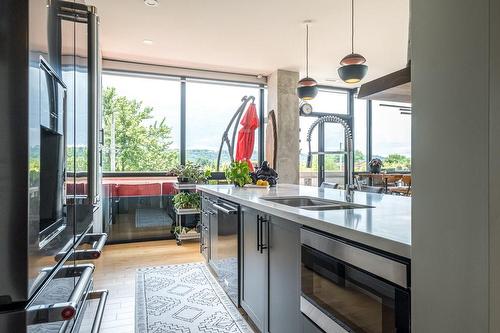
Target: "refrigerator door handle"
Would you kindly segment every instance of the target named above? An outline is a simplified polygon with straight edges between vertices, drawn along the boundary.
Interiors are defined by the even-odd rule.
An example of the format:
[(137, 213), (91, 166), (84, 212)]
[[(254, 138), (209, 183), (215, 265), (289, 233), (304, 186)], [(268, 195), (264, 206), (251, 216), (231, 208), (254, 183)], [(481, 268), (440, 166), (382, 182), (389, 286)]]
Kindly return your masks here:
[(107, 240), (108, 235), (105, 233), (98, 233), (94, 234), (87, 234), (82, 241), (81, 244), (92, 244), (92, 249), (76, 250), (75, 249), (74, 256), (70, 256), (70, 259), (79, 260), (94, 260), (100, 258), (103, 249)]
[(88, 91), (88, 161), (89, 168), (88, 173), (88, 198), (91, 204), (97, 204), (100, 200), (98, 185), (98, 175), (99, 163), (98, 159), (99, 151), (98, 153), (99, 119), (98, 121), (100, 104), (99, 63), (98, 32), (99, 20), (96, 14), (94, 7), (90, 7), (87, 18), (88, 36), (89, 40), (88, 49), (88, 82), (89, 86)]
[(89, 244), (93, 247), (89, 249), (76, 250), (69, 256), (68, 260), (77, 260), (75, 261), (84, 260), (95, 260), (100, 258), (103, 249), (107, 240), (108, 235), (105, 233), (97, 233), (93, 234), (89, 234), (85, 235), (80, 244), (80, 245), (85, 244)]
[(91, 282), (94, 269), (94, 266), (90, 264), (85, 265), (69, 266), (63, 267), (59, 270), (55, 278), (79, 277), (78, 281), (75, 286), (67, 302), (52, 304), (35, 305), (28, 307), (26, 311), (27, 325), (60, 321), (68, 321), (74, 318), (77, 313), (77, 307), (79, 303), (85, 296)]
[(96, 314), (93, 323), (91, 331), (91, 333), (99, 333), (103, 317), (105, 307), (109, 291), (107, 290), (96, 290), (98, 291), (93, 291), (88, 294), (87, 300), (90, 300), (99, 299), (99, 303), (98, 304)]

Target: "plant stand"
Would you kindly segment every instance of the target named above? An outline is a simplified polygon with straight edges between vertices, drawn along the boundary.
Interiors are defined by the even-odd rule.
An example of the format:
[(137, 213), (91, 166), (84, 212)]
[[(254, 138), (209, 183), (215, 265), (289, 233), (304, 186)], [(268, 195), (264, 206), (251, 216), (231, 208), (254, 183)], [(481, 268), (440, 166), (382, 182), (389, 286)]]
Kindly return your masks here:
[[(193, 228), (194, 232), (191, 231), (187, 233), (183, 232), (182, 217), (192, 215), (199, 215), (200, 211), (197, 209), (175, 209), (176, 218), (176, 222), (174, 232), (175, 239), (178, 246), (182, 245), (182, 242), (186, 240), (200, 240), (200, 234), (197, 227)], [(188, 192), (196, 189), (196, 184), (186, 183), (175, 183), (173, 188), (179, 192)]]

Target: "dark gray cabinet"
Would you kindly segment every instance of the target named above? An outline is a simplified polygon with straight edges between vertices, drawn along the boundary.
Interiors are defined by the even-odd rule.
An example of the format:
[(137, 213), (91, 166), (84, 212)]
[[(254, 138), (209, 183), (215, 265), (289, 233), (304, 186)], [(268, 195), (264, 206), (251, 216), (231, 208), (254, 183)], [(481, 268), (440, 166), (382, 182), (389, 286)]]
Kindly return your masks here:
[(253, 209), (242, 207), (242, 246), (241, 250), (242, 264), (242, 278), (241, 305), (261, 332), (270, 333), (298, 333), (302, 331), (300, 308), (300, 226), (292, 222), (273, 216), (261, 213)]
[(269, 304), (268, 333), (296, 333), (301, 332), (300, 327), (301, 323), (300, 300), (300, 225), (274, 216), (268, 216), (269, 230), (268, 244), (269, 248), (268, 255), (269, 264), (268, 273)]
[(246, 207), (241, 207), (241, 256), (242, 261), (241, 268), (241, 306), (246, 311), (250, 318), (261, 332), (265, 332), (266, 328), (267, 306), (267, 252), (258, 250), (257, 248), (259, 239), (259, 215), (257, 211)]

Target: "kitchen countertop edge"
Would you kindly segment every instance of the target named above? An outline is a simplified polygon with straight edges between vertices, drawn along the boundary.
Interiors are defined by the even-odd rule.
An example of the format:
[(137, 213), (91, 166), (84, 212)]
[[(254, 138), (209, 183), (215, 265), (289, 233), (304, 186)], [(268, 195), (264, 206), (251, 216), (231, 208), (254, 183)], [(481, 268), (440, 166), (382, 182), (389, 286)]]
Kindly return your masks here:
[(346, 227), (320, 219), (305, 216), (300, 214), (301, 209), (297, 209), (299, 213), (288, 211), (283, 208), (268, 204), (262, 200), (254, 201), (239, 197), (233, 194), (223, 192), (219, 190), (219, 186), (215, 185), (198, 185), (197, 188), (199, 191), (219, 197), (247, 207), (251, 208), (292, 221), (301, 225), (305, 226), (355, 242), (386, 252), (409, 259), (411, 259), (411, 245), (365, 232)]

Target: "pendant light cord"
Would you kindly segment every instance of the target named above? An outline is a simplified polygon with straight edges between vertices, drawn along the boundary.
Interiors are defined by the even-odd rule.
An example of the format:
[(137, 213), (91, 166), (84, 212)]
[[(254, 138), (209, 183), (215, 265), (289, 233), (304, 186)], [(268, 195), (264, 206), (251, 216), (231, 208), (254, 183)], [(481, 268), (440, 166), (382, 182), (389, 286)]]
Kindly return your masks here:
[(354, 52), (354, 0), (351, 0), (351, 54), (355, 53)]
[(309, 77), (309, 26), (310, 25), (306, 24), (306, 77)]

